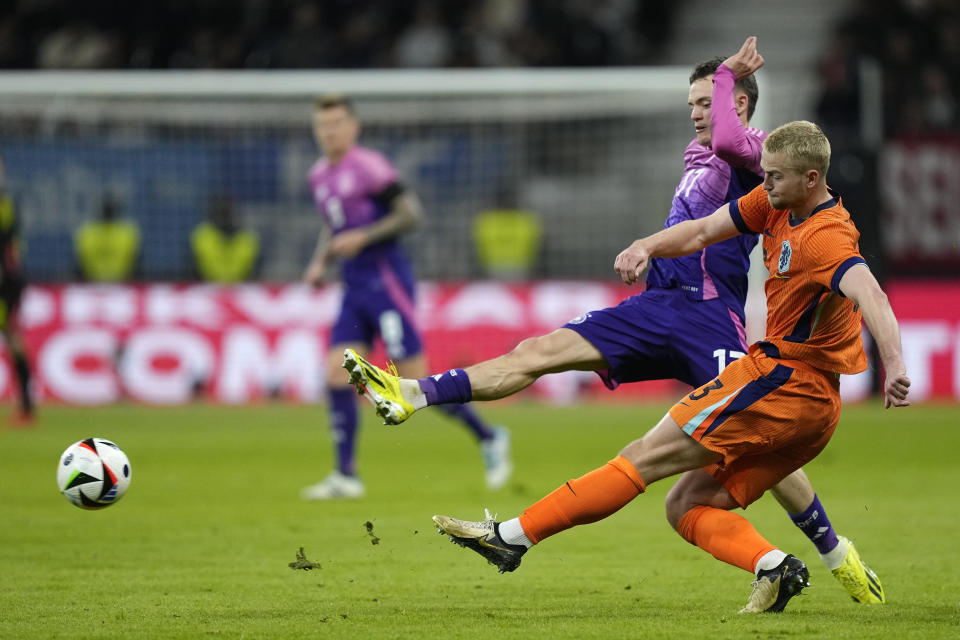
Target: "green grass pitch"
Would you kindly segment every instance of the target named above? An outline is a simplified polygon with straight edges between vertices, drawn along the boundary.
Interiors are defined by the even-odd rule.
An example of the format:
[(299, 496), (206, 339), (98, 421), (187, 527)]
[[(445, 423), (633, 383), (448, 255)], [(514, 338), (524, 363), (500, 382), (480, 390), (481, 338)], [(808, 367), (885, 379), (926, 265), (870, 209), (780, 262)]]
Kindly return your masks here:
[[(306, 504), (297, 497), (301, 487), (316, 481), (328, 470), (331, 456), (323, 408), (282, 405), (229, 408), (201, 405), (169, 409), (126, 406), (103, 408), (45, 408), (35, 429), (0, 431), (2, 516), (0, 530), (0, 638), (714, 638), (960, 638), (960, 407), (924, 406), (883, 412), (876, 402), (846, 408), (832, 443), (807, 469), (838, 531), (852, 538), (885, 583), (889, 604), (871, 607), (853, 604), (817, 558), (814, 548), (767, 496), (746, 513), (766, 538), (809, 563), (812, 586), (780, 615), (738, 616), (750, 592), (751, 575), (721, 563), (680, 539), (664, 520), (662, 500), (672, 481), (661, 482), (611, 518), (552, 537), (526, 555), (517, 573), (502, 575), (476, 555), (438, 536), (429, 518), (436, 512), (479, 520), (485, 507), (507, 518), (567, 480), (603, 464), (662, 415), (667, 405), (549, 407), (521, 402), (480, 406), (486, 417), (512, 427), (517, 474), (506, 489), (493, 494), (484, 488), (478, 450), (465, 431), (438, 412), (424, 412), (403, 427), (384, 427), (364, 405), (360, 465), (369, 492), (365, 501)], [(129, 454), (133, 472), (131, 488), (119, 504), (97, 512), (80, 511), (59, 495), (54, 482), (57, 459), (66, 445), (90, 435), (113, 439)], [(300, 546), (321, 568), (308, 571), (290, 569)]]

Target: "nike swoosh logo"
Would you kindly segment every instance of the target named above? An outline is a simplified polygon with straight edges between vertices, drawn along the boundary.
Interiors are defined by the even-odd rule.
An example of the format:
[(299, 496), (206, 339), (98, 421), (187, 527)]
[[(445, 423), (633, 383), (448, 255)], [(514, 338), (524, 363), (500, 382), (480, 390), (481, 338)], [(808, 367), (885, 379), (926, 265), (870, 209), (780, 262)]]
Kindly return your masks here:
[(508, 553), (512, 553), (511, 550), (500, 546), (488, 543), (485, 539), (479, 539), (478, 537), (477, 541), (480, 545), (489, 548), (502, 551)]

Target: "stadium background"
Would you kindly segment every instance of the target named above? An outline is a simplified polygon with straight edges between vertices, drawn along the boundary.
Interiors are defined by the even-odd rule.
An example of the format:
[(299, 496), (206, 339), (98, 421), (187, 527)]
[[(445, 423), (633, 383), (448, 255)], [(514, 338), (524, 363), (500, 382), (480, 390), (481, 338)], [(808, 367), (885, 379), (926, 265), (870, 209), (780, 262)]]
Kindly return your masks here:
[[(12, 0), (0, 4), (0, 148), (8, 157), (9, 187), (21, 200), (31, 288), (23, 314), (45, 394), (33, 429), (0, 429), (4, 479), (0, 483), (0, 638), (465, 638), (837, 638), (956, 639), (960, 628), (960, 563), (956, 509), (960, 348), (956, 110), (957, 23), (953, 0), (786, 1), (630, 0), (439, 0), (443, 27), (411, 30), (414, 1), (332, 0), (317, 4), (278, 0), (104, 1)], [(360, 470), (369, 491), (365, 500), (305, 503), (298, 492), (330, 469), (332, 454), (316, 366), (336, 300), (336, 288), (312, 291), (295, 284), (318, 223), (304, 192), (302, 169), (314, 153), (308, 125), (310, 101), (330, 77), (360, 85), (369, 143), (385, 146), (426, 199), (432, 227), (408, 238), (425, 283), (421, 300), (435, 362), (458, 361), (466, 347), (497, 349), (624, 295), (609, 270), (612, 257), (631, 237), (659, 227), (682, 167), (680, 152), (691, 136), (685, 105), (687, 69), (701, 58), (729, 53), (753, 32), (766, 59), (757, 124), (767, 127), (801, 116), (826, 125), (838, 151), (829, 180), (850, 197), (872, 269), (881, 274), (902, 322), (913, 398), (947, 399), (889, 412), (876, 399), (846, 407), (831, 445), (806, 468), (839, 533), (850, 537), (883, 581), (889, 600), (882, 608), (854, 605), (774, 499), (759, 500), (746, 514), (761, 533), (809, 564), (812, 586), (780, 616), (736, 616), (750, 590), (750, 576), (679, 540), (662, 515), (667, 481), (605, 521), (552, 538), (515, 573), (502, 575), (433, 532), (432, 513), (514, 515), (566, 479), (594, 468), (664, 414), (676, 389), (598, 391), (555, 375), (546, 393), (570, 406), (523, 400), (484, 404), (482, 415), (511, 429), (516, 473), (504, 490), (488, 492), (472, 438), (438, 412), (424, 412), (400, 428), (383, 428), (372, 411), (361, 411)], [(517, 200), (543, 216), (548, 236), (534, 277), (518, 284), (482, 278), (469, 237), (475, 208), (488, 206), (503, 175), (517, 176)], [(266, 262), (257, 282), (223, 288), (191, 282), (185, 236), (205, 212), (208, 194), (227, 187), (244, 222), (262, 231)], [(110, 191), (144, 232), (144, 261), (137, 283), (99, 287), (76, 282), (70, 236)], [(54, 488), (54, 465), (67, 444), (94, 435), (113, 439), (129, 454), (135, 479), (122, 503), (95, 513), (71, 507)], [(217, 402), (188, 402), (192, 377), (212, 363)], [(488, 74), (513, 92), (452, 93)], [(323, 568), (293, 572), (289, 564), (300, 549)], [(566, 70), (582, 72), (564, 93), (553, 89)], [(855, 397), (869, 391), (869, 377), (844, 386)], [(622, 72), (637, 82), (609, 92), (610, 80)], [(278, 388), (291, 402), (255, 402)], [(243, 83), (259, 85), (259, 96), (233, 93)], [(111, 366), (118, 346), (126, 350), (121, 372)], [(9, 392), (8, 369), (0, 365), (0, 391)], [(574, 402), (587, 393), (606, 402)]]
[[(954, 3), (934, 1), (740, 3), (630, 1), (582, 2), (248, 2), (152, 3), (146, 14), (121, 2), (72, 3), (38, 0), (8, 3), (0, 16), (0, 147), (7, 162), (8, 187), (20, 204), (26, 273), (33, 284), (24, 303), (24, 325), (38, 368), (42, 400), (101, 405), (126, 397), (153, 404), (186, 403), (200, 387), (221, 402), (246, 402), (273, 395), (306, 401), (322, 398), (321, 356), (337, 288), (311, 292), (295, 283), (313, 248), (318, 227), (303, 177), (317, 154), (309, 131), (310, 100), (323, 91), (346, 91), (357, 96), (365, 130), (362, 143), (385, 151), (425, 202), (429, 223), (406, 241), (424, 284), (420, 310), (434, 367), (458, 365), (501, 352), (522, 336), (545, 331), (588, 309), (613, 303), (626, 292), (611, 279), (611, 260), (630, 239), (660, 228), (682, 166), (680, 151), (691, 137), (685, 106), (687, 69), (702, 58), (732, 53), (747, 34), (756, 34), (768, 65), (760, 76), (761, 100), (754, 124), (768, 129), (791, 119), (810, 118), (824, 126), (835, 147), (829, 182), (845, 196), (861, 230), (864, 255), (888, 288), (903, 325), (905, 351), (917, 398), (960, 398), (960, 216), (955, 212), (960, 164), (956, 78), (960, 49), (960, 18)], [(213, 196), (229, 196), (242, 223), (260, 232), (264, 254), (258, 282), (225, 289), (193, 284), (188, 238)], [(140, 227), (144, 240), (136, 284), (77, 285), (72, 237), (108, 195)], [(486, 279), (475, 257), (471, 231), (475, 214), (504, 201), (536, 212), (543, 224), (543, 247), (529, 280), (513, 284)], [(564, 402), (598, 390), (593, 379), (572, 375), (541, 383), (534, 391)], [(869, 375), (844, 383), (847, 398), (861, 398), (876, 384)], [(750, 304), (752, 336), (762, 332), (762, 298), (754, 291)], [(668, 385), (638, 385), (633, 394), (672, 391)], [(7, 395), (12, 385), (5, 372), (0, 380)]]

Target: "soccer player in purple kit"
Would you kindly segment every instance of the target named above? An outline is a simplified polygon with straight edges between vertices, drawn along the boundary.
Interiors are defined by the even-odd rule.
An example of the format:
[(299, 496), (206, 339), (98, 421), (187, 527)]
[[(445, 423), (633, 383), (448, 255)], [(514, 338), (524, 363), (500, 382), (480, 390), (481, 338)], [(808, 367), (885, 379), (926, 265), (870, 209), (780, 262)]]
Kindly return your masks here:
[[(338, 466), (325, 479), (302, 490), (304, 500), (356, 499), (365, 495), (365, 485), (356, 474), (355, 455), (358, 422), (357, 395), (340, 366), (344, 348), (366, 353), (379, 336), (399, 373), (413, 377), (426, 377), (428, 370), (414, 314), (415, 282), (411, 263), (398, 242), (398, 236), (415, 228), (424, 217), (418, 197), (400, 183), (395, 168), (382, 154), (357, 144), (360, 128), (351, 99), (344, 96), (327, 96), (316, 101), (313, 118), (314, 136), (324, 155), (309, 169), (308, 180), (313, 199), (325, 222), (313, 257), (302, 278), (315, 287), (323, 284), (331, 262), (338, 260), (344, 287), (340, 313), (332, 328), (327, 359), (328, 410)], [(478, 438), (483, 456), (487, 486), (498, 490), (508, 481), (512, 468), (509, 449), (509, 434), (504, 428), (488, 426), (471, 407), (455, 403), (440, 407), (445, 413), (460, 420)]]
[[(744, 314), (750, 253), (758, 237), (741, 234), (689, 256), (651, 260), (646, 290), (611, 308), (588, 312), (552, 333), (522, 341), (513, 351), (488, 361), (417, 380), (395, 377), (347, 350), (344, 362), (358, 390), (368, 398), (387, 423), (400, 423), (422, 407), (446, 403), (498, 399), (517, 393), (545, 374), (573, 370), (596, 371), (610, 390), (623, 383), (673, 377), (696, 388), (714, 378), (728, 363), (746, 353)], [(753, 73), (764, 63), (751, 36), (736, 54), (725, 60), (719, 58), (697, 65), (690, 77), (689, 105), (696, 136), (684, 152), (685, 170), (677, 187), (665, 227), (712, 214), (720, 206), (747, 193), (763, 181), (760, 159), (765, 132), (748, 127), (759, 94)], [(804, 471), (799, 468), (770, 491), (816, 547), (824, 563), (857, 603), (882, 603), (886, 598), (877, 576), (864, 564), (850, 541), (836, 534)], [(683, 478), (666, 495), (667, 518), (675, 529), (687, 508)]]

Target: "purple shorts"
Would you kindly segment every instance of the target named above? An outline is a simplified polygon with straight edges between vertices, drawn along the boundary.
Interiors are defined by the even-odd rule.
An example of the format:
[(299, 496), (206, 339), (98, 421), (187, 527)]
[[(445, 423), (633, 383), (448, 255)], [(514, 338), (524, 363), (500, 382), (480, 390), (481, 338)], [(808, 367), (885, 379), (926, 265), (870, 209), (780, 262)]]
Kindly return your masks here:
[(399, 279), (386, 282), (374, 281), (363, 287), (345, 287), (339, 315), (331, 330), (330, 341), (331, 346), (349, 343), (360, 343), (372, 348), (375, 338), (379, 337), (384, 344), (388, 357), (393, 360), (401, 360), (421, 354), (423, 348), (420, 334), (415, 322), (414, 305), (414, 289), (412, 283), (402, 283)]
[(626, 299), (617, 306), (589, 312), (563, 326), (577, 332), (600, 351), (610, 365), (608, 370), (597, 371), (608, 388), (613, 389), (621, 383), (661, 379), (677, 379), (696, 388), (715, 378), (724, 367), (747, 352), (743, 323), (720, 299), (693, 301), (680, 289), (650, 289)]

